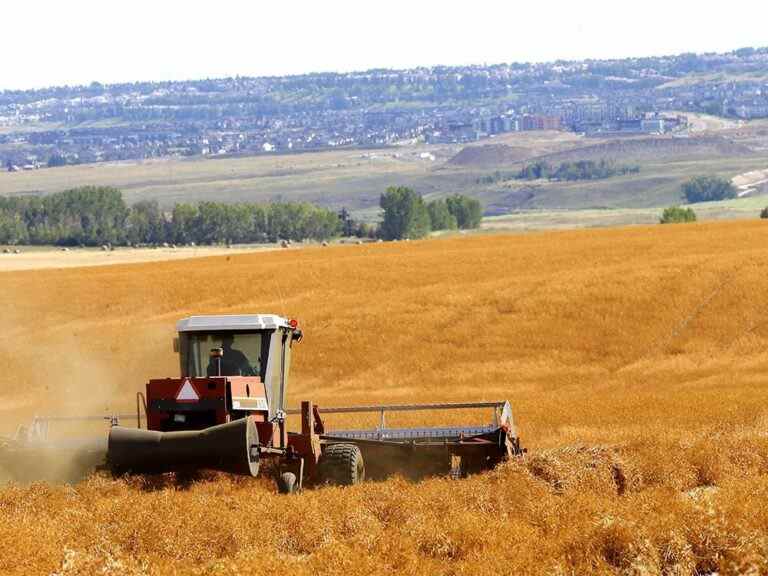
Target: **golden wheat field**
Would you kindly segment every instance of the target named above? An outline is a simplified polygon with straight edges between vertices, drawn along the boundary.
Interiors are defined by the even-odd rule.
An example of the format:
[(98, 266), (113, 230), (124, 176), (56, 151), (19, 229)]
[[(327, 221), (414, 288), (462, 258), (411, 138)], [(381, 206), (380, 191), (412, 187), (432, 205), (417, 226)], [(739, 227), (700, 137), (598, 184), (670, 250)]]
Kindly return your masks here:
[[(186, 484), (171, 477), (115, 479), (98, 473), (78, 485), (10, 485), (0, 488), (0, 574), (346, 574), (768, 574), (768, 226), (765, 222), (742, 222), (453, 238), (416, 242), (329, 247), (122, 266), (0, 273), (0, 434), (37, 414), (94, 414), (133, 410), (133, 395), (149, 377), (177, 374), (171, 342), (175, 320), (191, 313), (277, 312), (298, 318), (306, 335), (294, 354), (290, 404), (309, 398), (322, 405), (510, 399), (527, 456), (463, 481), (439, 478), (416, 483), (400, 478), (348, 488), (323, 488), (280, 497), (271, 482), (211, 474)], [(422, 422), (439, 425), (449, 416), (437, 413)]]

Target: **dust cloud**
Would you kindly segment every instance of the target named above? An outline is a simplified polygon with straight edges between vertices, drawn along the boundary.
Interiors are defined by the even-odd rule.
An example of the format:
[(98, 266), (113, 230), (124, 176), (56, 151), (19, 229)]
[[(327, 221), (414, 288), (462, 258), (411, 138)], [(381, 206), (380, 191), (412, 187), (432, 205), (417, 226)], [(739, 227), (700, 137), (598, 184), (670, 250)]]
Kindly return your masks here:
[[(105, 465), (109, 418), (121, 412), (126, 413), (126, 394), (120, 395), (121, 387), (126, 390), (121, 371), (108, 351), (111, 344), (96, 325), (77, 326), (77, 322), (60, 323), (32, 311), (44, 305), (33, 301), (21, 294), (6, 294), (12, 302), (0, 304), (0, 311), (8, 328), (0, 336), (0, 365), (3, 405), (0, 411), (0, 483), (13, 482), (26, 483), (42, 481), (53, 483), (75, 483)], [(132, 418), (124, 424), (133, 425), (136, 419)], [(38, 416), (50, 419), (36, 422)]]

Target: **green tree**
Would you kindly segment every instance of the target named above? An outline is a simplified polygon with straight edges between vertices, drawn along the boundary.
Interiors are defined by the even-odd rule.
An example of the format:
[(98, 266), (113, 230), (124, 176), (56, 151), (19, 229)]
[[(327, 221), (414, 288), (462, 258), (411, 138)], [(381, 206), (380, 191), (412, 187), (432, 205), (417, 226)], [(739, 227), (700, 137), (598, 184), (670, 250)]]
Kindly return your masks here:
[(201, 241), (199, 227), (199, 212), (197, 207), (193, 205), (185, 203), (179, 203), (174, 206), (172, 213), (172, 217), (170, 227), (170, 234), (173, 241), (178, 244), (187, 244)]
[(331, 211), (315, 207), (311, 208), (303, 225), (303, 237), (317, 240), (321, 240), (336, 236), (341, 232), (341, 222), (336, 214)]
[(268, 220), (269, 221), (268, 234), (269, 238), (273, 241), (281, 239), (298, 241), (303, 239), (302, 225), (307, 213), (307, 206), (299, 203), (277, 203), (270, 206)]
[(384, 210), (384, 214), (380, 229), (383, 239), (390, 240), (409, 238), (414, 239), (425, 237), (431, 230), (430, 215), (424, 202), (420, 195), (408, 187), (389, 187), (380, 198), (380, 207)]
[(127, 221), (126, 240), (132, 244), (145, 243), (161, 243), (166, 241), (168, 236), (166, 222), (157, 202), (152, 200), (145, 200), (134, 204), (130, 209)]
[(349, 212), (346, 208), (342, 208), (338, 213), (338, 217), (341, 224), (341, 232), (342, 236), (346, 237), (350, 237), (354, 235), (355, 226), (355, 222), (352, 218)]
[(696, 176), (683, 184), (681, 188), (684, 196), (689, 203), (717, 201), (734, 198), (737, 196), (736, 190), (729, 180), (716, 176)]
[(482, 217), (482, 206), (479, 200), (463, 195), (457, 194), (446, 199), (448, 210), (455, 218), (460, 229), (474, 229), (479, 228)]
[(250, 209), (247, 204), (237, 203), (239, 204), (224, 205), (224, 225), (225, 241), (229, 243), (244, 243), (252, 240), (253, 236), (254, 220)]
[(199, 215), (199, 242), (207, 244), (217, 244), (226, 242), (228, 240), (229, 232), (227, 225), (227, 220), (226, 207), (222, 204), (214, 202), (201, 202), (198, 207)]
[(251, 221), (250, 230), (250, 236), (249, 241), (254, 242), (265, 242), (268, 238), (268, 207), (256, 204), (248, 204), (247, 207)]
[(0, 210), (0, 244), (10, 244), (8, 245), (23, 244), (28, 242), (28, 231), (21, 214), (17, 212), (9, 210)]
[(431, 230), (455, 230), (458, 226), (457, 219), (449, 210), (447, 201), (443, 199), (430, 202), (426, 205), (429, 213), (431, 226)]
[(695, 212), (692, 208), (686, 208), (678, 206), (673, 206), (665, 209), (660, 219), (660, 224), (680, 223), (695, 222), (697, 219)]
[(37, 224), (38, 241), (49, 241), (61, 244), (73, 244), (96, 245), (109, 243), (118, 244), (124, 241), (124, 232), (128, 209), (123, 200), (121, 192), (115, 188), (88, 186), (69, 190), (44, 197), (36, 207), (37, 213), (35, 217)]
[(523, 168), (518, 175), (518, 179), (526, 179), (531, 180), (550, 177), (552, 173), (552, 167), (546, 160), (540, 160)]
[(768, 206), (761, 211), (760, 216), (761, 219), (768, 219)]
[(47, 166), (50, 167), (55, 167), (66, 166), (67, 162), (66, 158), (60, 154), (54, 154), (48, 159)]

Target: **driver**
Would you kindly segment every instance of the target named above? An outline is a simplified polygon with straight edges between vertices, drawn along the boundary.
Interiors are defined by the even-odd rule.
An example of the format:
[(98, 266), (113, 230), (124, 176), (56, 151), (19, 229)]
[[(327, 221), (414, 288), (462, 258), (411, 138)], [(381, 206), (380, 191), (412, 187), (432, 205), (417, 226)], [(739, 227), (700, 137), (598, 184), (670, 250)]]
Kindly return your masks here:
[[(231, 335), (226, 335), (222, 337), (222, 343), (223, 355), (221, 359), (221, 372), (223, 376), (253, 376), (254, 372), (248, 359), (243, 352), (232, 347), (235, 338)], [(211, 358), (207, 370), (208, 376), (216, 375), (217, 369), (213, 358)]]

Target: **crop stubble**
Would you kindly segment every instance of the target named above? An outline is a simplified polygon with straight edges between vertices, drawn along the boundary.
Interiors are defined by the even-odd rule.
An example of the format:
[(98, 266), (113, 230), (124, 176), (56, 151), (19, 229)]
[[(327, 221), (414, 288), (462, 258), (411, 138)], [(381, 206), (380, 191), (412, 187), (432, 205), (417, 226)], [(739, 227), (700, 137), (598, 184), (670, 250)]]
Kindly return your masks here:
[[(416, 484), (400, 479), (345, 489), (324, 488), (288, 498), (278, 496), (270, 482), (213, 475), (187, 485), (172, 479), (114, 479), (98, 474), (78, 486), (9, 486), (0, 490), (0, 573), (120, 574), (245, 573), (261, 569), (302, 573), (600, 573), (673, 574), (766, 572), (768, 568), (768, 455), (766, 275), (768, 268), (768, 229), (763, 221), (446, 239), (436, 241), (310, 249), (138, 265), (0, 274), (4, 328), (0, 341), (3, 433), (34, 413), (95, 413), (130, 410), (133, 394), (149, 376), (174, 375), (177, 370), (170, 346), (174, 320), (190, 313), (273, 311), (298, 317), (306, 333), (294, 359), (291, 404), (308, 397), (321, 404), (511, 399), (528, 456), (493, 472), (461, 481), (435, 479)], [(421, 421), (438, 424), (451, 419), (440, 413)], [(461, 413), (454, 422), (483, 415)]]

